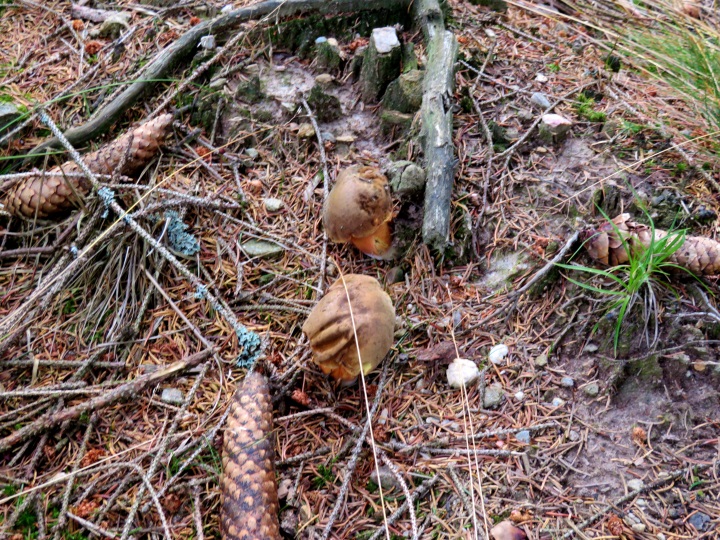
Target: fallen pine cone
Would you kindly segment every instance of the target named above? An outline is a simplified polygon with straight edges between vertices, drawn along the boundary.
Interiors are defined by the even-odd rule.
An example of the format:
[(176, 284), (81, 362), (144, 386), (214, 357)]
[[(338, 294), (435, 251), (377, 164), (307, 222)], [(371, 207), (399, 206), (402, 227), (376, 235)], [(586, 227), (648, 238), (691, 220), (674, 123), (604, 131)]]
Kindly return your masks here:
[[(47, 172), (63, 174), (40, 174), (26, 178), (15, 186), (8, 194), (5, 201), (7, 211), (19, 217), (34, 218), (44, 218), (71, 208), (77, 203), (79, 198), (89, 192), (91, 185), (85, 176), (63, 176), (67, 174), (81, 173), (80, 167), (73, 161), (69, 161), (51, 169)], [(124, 175), (130, 174), (147, 163), (157, 152), (173, 120), (173, 114), (165, 114), (143, 124), (95, 151), (83, 156), (83, 161), (94, 174), (112, 174), (122, 164), (117, 173)]]
[(270, 436), (272, 428), (272, 404), (266, 377), (254, 371), (247, 376), (241, 388), (237, 390), (231, 404), (224, 437), (222, 458), (223, 472), (221, 483), (221, 510), (220, 517), (222, 540), (242, 540), (258, 539), (277, 540), (281, 538), (278, 517), (279, 508), (274, 467), (273, 444)]
[[(641, 248), (647, 248), (653, 240), (652, 229), (648, 226), (630, 220), (630, 214), (621, 214), (614, 218), (611, 223), (607, 221), (595, 229), (590, 229), (583, 232), (581, 238), (590, 257), (606, 265), (614, 266), (627, 263), (629, 259), (626, 246), (634, 253)], [(667, 259), (667, 263), (672, 263), (682, 267), (696, 274), (713, 275), (720, 273), (720, 243), (709, 238), (698, 236), (686, 236), (684, 243)], [(669, 235), (666, 231), (659, 229), (654, 229), (654, 240), (657, 241)]]

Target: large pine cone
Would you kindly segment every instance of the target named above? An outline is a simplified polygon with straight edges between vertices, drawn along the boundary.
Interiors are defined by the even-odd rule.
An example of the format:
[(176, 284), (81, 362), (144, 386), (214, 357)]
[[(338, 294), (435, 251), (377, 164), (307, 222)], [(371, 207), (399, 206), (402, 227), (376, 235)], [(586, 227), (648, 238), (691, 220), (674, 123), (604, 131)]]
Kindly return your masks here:
[[(652, 228), (630, 220), (630, 214), (621, 214), (614, 218), (611, 223), (607, 221), (597, 228), (584, 231), (582, 236), (585, 241), (584, 246), (591, 257), (606, 265), (614, 266), (628, 262), (629, 258), (626, 247), (632, 252), (648, 247), (652, 240)], [(668, 262), (676, 264), (698, 275), (715, 275), (720, 273), (720, 243), (707, 237), (693, 236), (687, 236), (682, 246), (669, 258)], [(655, 228), (654, 235), (656, 241), (669, 235), (666, 231)]]
[[(7, 195), (5, 203), (7, 211), (19, 217), (34, 218), (45, 218), (73, 207), (89, 192), (91, 185), (85, 176), (65, 176), (58, 174), (49, 175), (40, 174), (26, 178), (15, 186)], [(143, 124), (97, 150), (83, 156), (83, 161), (94, 174), (113, 174), (127, 154), (127, 158), (118, 173), (124, 175), (131, 174), (144, 165), (154, 157), (161, 145), (173, 120), (173, 114), (165, 114)], [(81, 173), (80, 167), (73, 161), (69, 161), (51, 169), (47, 173)]]

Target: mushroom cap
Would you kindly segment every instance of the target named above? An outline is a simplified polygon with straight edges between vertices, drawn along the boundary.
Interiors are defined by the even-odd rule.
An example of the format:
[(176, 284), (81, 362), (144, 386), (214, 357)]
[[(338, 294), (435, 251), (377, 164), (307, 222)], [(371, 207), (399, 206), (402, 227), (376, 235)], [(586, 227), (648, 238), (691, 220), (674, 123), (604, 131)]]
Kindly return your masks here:
[[(315, 306), (301, 329), (309, 339), (313, 355), (313, 359), (323, 372), (344, 383), (352, 383), (360, 373), (361, 365), (364, 374), (368, 374), (381, 362), (392, 346), (394, 339), (395, 310), (390, 298), (376, 279), (365, 275), (349, 274), (344, 276), (347, 292), (341, 278), (334, 282), (325, 295)], [(360, 351), (360, 360), (354, 337), (352, 321), (348, 304), (348, 296), (351, 304)]]
[(369, 236), (382, 224), (390, 220), (392, 216), (392, 202), (388, 180), (377, 167), (355, 165), (342, 170), (339, 174), (325, 204), (323, 220), (325, 229), (331, 241), (336, 242), (347, 242), (354, 238), (361, 238)]

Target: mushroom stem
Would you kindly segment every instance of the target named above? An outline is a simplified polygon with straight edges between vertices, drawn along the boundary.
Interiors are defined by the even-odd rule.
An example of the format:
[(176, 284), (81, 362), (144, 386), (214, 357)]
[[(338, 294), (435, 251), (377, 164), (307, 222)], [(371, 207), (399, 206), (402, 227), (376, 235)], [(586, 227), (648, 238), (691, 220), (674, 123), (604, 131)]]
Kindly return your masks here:
[(395, 250), (391, 249), (392, 241), (392, 232), (389, 222), (384, 222), (369, 236), (359, 238), (351, 237), (351, 242), (362, 252), (376, 259), (391, 259)]

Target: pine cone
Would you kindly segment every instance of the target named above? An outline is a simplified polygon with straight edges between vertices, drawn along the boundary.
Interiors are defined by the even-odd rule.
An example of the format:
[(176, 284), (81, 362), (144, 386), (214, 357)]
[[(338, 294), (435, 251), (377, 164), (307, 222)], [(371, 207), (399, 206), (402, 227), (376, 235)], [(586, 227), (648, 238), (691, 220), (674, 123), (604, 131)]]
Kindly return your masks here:
[[(19, 183), (8, 193), (5, 203), (7, 211), (19, 217), (44, 218), (71, 208), (85, 195), (89, 192), (91, 185), (85, 176), (39, 175), (26, 178)], [(173, 114), (165, 114), (143, 124), (97, 150), (84, 156), (83, 161), (94, 174), (113, 174), (127, 155), (125, 162), (118, 172), (123, 175), (131, 174), (148, 162), (157, 152), (173, 120)], [(80, 167), (73, 161), (69, 161), (51, 169), (48, 173), (81, 173)]]
[(231, 409), (224, 436), (222, 461), (223, 465), (223, 475), (221, 481), (221, 533), (223, 540), (281, 540), (278, 518), (279, 507), (274, 466), (273, 446), (271, 437), (272, 423), (272, 405), (266, 378), (255, 371), (248, 375), (230, 405)]
[[(630, 220), (630, 214), (621, 214), (614, 218), (611, 223), (607, 222), (597, 228), (584, 231), (582, 236), (586, 250), (591, 257), (606, 265), (614, 266), (628, 262), (629, 258), (626, 247), (632, 252), (649, 246), (652, 240), (652, 228)], [(684, 243), (672, 256), (668, 258), (668, 262), (681, 266), (698, 275), (715, 275), (720, 273), (720, 243), (709, 238), (697, 236), (686, 236)], [(669, 233), (660, 229), (655, 229), (654, 236), (656, 241), (666, 237)]]

